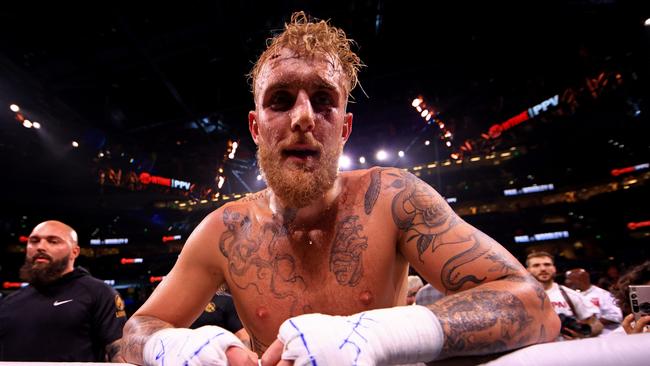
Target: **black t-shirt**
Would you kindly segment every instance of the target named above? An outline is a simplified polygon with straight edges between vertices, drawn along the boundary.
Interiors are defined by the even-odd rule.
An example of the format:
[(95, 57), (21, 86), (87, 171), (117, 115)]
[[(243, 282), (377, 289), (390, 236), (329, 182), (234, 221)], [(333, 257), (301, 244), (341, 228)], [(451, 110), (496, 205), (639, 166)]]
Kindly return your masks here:
[(205, 325), (216, 325), (228, 330), (233, 333), (237, 332), (243, 328), (241, 322), (235, 309), (231, 295), (219, 293), (215, 295), (212, 299), (206, 306), (203, 313), (199, 317), (190, 327), (191, 329), (195, 329)]
[(30, 285), (8, 296), (0, 302), (0, 360), (13, 361), (54, 361), (83, 362), (104, 361), (105, 346), (122, 337), (122, 329), (126, 321), (123, 302), (116, 291), (100, 280), (93, 277), (83, 268), (79, 267), (47, 286), (36, 288)]

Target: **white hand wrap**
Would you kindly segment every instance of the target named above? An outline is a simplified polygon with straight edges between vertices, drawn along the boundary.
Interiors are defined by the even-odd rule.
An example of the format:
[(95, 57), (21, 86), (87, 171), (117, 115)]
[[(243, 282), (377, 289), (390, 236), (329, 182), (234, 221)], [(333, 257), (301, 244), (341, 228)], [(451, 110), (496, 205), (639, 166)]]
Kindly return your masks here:
[(225, 352), (229, 347), (234, 346), (245, 348), (242, 342), (232, 333), (217, 326), (204, 326), (197, 329), (175, 328), (164, 329), (154, 333), (146, 343), (143, 350), (143, 357), (145, 365), (165, 365), (169, 366), (180, 365), (228, 365)]
[(285, 345), (281, 359), (294, 360), (294, 366), (309, 365), (317, 366), (334, 365), (338, 366), (357, 365), (390, 365), (432, 361), (440, 354), (444, 340), (444, 333), (437, 317), (427, 308), (415, 305), (368, 311), (345, 317), (319, 314), (308, 314), (288, 319), (280, 327), (278, 338)]

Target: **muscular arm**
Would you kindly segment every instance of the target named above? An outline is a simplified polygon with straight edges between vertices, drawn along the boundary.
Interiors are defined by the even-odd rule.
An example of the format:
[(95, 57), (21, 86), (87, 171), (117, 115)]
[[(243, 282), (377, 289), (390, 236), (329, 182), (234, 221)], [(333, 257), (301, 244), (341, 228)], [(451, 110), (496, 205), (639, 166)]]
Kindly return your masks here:
[(142, 351), (146, 342), (150, 335), (161, 329), (174, 327), (173, 325), (152, 316), (134, 315), (126, 324), (124, 330), (124, 336), (121, 347), (120, 354), (126, 362), (142, 365), (143, 364)]
[(176, 263), (170, 272), (145, 303), (126, 323), (122, 340), (122, 349), (121, 353), (128, 363), (143, 364), (142, 354), (143, 348), (150, 335), (161, 329), (173, 327), (187, 327), (196, 319), (224, 279), (219, 266), (217, 240), (221, 227), (217, 211), (209, 216), (199, 225), (188, 239)]
[(245, 328), (243, 328), (238, 331), (234, 333), (249, 349), (252, 349), (251, 340), (251, 339), (248, 333)]
[(513, 256), (498, 243), (470, 225), (457, 216), (442, 197), (429, 186), (411, 174), (392, 169), (381, 172), (381, 187), (391, 192), (392, 200), (389, 204), (394, 223), (400, 231), (399, 250), (417, 271), (434, 286), (448, 295), (444, 298), (429, 306), (441, 322), (445, 335), (445, 340), (441, 357), (487, 354), (516, 348), (535, 343), (554, 340), (559, 331), (559, 321), (552, 308), (544, 291)]
[(106, 357), (106, 362), (125, 362), (121, 350), (122, 342), (120, 338), (105, 347)]

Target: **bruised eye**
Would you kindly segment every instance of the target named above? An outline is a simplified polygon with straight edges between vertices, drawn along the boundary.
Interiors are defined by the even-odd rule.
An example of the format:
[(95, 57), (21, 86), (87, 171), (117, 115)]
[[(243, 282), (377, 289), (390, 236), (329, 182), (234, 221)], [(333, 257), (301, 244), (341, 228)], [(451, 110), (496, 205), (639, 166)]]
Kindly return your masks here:
[(312, 97), (312, 103), (317, 104), (315, 105), (328, 106), (333, 105), (333, 100), (331, 96), (328, 93), (324, 92), (319, 92)]
[(285, 91), (279, 91), (274, 93), (271, 98), (269, 102), (270, 107), (275, 110), (284, 111), (290, 109), (293, 104), (293, 96), (289, 93)]

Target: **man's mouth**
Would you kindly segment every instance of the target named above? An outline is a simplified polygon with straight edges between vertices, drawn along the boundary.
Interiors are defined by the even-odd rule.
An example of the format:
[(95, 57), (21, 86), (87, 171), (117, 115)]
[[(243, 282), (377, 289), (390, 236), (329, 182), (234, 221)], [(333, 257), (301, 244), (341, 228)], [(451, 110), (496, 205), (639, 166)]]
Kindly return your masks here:
[(39, 256), (34, 256), (32, 260), (34, 264), (35, 263), (47, 263), (51, 262), (51, 258), (46, 256), (38, 255)]
[(312, 148), (288, 148), (282, 150), (282, 156), (285, 158), (297, 158), (295, 159), (305, 160), (309, 158), (315, 158), (319, 156), (319, 150)]

